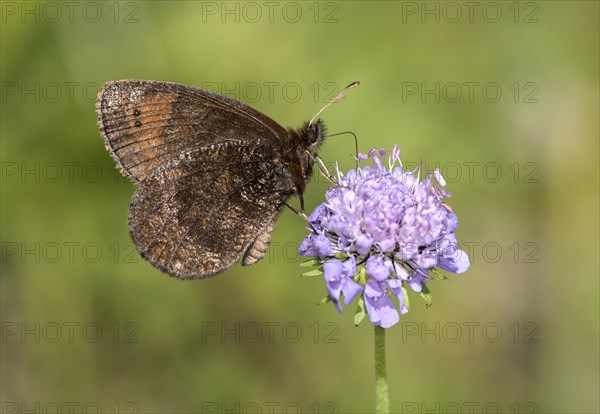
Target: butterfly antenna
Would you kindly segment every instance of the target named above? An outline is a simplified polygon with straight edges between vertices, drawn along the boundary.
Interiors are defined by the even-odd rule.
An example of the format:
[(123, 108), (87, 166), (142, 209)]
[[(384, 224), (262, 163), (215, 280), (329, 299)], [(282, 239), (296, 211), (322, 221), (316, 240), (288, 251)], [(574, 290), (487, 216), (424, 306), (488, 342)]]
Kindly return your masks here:
[(312, 125), (313, 121), (329, 106), (333, 103), (338, 101), (342, 99), (347, 91), (359, 85), (359, 81), (355, 81), (347, 86), (333, 98), (328, 101), (313, 117), (309, 122), (309, 126)]

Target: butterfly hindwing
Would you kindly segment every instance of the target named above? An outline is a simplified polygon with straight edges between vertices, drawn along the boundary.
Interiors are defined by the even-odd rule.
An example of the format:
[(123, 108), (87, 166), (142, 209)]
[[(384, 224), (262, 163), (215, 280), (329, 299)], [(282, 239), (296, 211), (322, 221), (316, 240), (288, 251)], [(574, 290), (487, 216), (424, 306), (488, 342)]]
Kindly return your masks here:
[(276, 169), (272, 161), (277, 155), (271, 145), (254, 142), (250, 145), (241, 141), (226, 141), (220, 144), (200, 148), (184, 153), (176, 159), (160, 167), (140, 185), (134, 195), (129, 214), (130, 233), (139, 252), (154, 265), (174, 276), (185, 279), (202, 278), (216, 274), (230, 267), (242, 258), (250, 264), (260, 259), (264, 253), (273, 225), (285, 199), (294, 193), (294, 185), (287, 175)]

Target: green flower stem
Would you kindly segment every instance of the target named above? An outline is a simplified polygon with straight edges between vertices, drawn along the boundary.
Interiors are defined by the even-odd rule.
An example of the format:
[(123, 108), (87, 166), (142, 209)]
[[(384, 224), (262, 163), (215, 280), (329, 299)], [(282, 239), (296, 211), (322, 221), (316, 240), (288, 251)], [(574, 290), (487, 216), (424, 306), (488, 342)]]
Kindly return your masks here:
[(376, 391), (376, 413), (379, 414), (390, 413), (388, 387), (386, 372), (385, 351), (385, 329), (379, 326), (374, 326), (375, 348), (375, 369)]

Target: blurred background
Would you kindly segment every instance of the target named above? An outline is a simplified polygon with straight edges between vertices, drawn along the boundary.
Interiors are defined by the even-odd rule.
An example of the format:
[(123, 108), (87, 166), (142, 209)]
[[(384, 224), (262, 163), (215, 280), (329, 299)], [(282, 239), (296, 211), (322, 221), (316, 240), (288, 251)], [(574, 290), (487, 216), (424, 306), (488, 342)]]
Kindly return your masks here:
[[(132, 413), (265, 412), (370, 412), (374, 409), (373, 325), (353, 326), (354, 303), (340, 316), (332, 306), (315, 305), (326, 293), (323, 279), (303, 277), (296, 248), (306, 234), (302, 220), (287, 210), (279, 217), (268, 256), (252, 268), (236, 267), (210, 280), (184, 282), (165, 276), (138, 257), (127, 233), (127, 208), (135, 186), (119, 175), (98, 133), (94, 104), (98, 87), (106, 81), (131, 78), (171, 81), (209, 89), (249, 104), (286, 126), (297, 127), (314, 115), (340, 88), (357, 79), (362, 84), (322, 114), (330, 133), (352, 130), (358, 136), (360, 151), (399, 144), (405, 164), (423, 162), (441, 168), (453, 197), (448, 201), (459, 217), (458, 239), (473, 263), (467, 273), (429, 283), (435, 303), (427, 310), (418, 295), (411, 296), (411, 311), (386, 334), (392, 412), (454, 412), (591, 413), (599, 411), (599, 225), (598, 221), (599, 93), (599, 6), (597, 2), (206, 2), (193, 1), (61, 2), (1, 2), (1, 233), (2, 245), (1, 306), (1, 412), (113, 412)], [(348, 136), (328, 138), (319, 153), (327, 162), (338, 161), (342, 170), (353, 167), (354, 143)], [(304, 197), (308, 211), (323, 201), (327, 183), (315, 176)]]

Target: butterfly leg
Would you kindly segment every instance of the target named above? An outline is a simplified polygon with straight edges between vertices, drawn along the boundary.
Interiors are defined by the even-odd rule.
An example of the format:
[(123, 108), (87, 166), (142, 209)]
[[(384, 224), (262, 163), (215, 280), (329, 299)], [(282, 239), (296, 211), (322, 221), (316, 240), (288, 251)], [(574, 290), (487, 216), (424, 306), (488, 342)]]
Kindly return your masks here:
[(317, 159), (319, 168), (319, 173), (329, 182), (335, 185), (339, 184), (336, 180), (331, 174), (331, 173), (320, 156), (317, 154), (315, 158)]
[(296, 214), (308, 221), (308, 218), (303, 210), (301, 211), (297, 210), (297, 209), (286, 202), (284, 204), (291, 210)]

